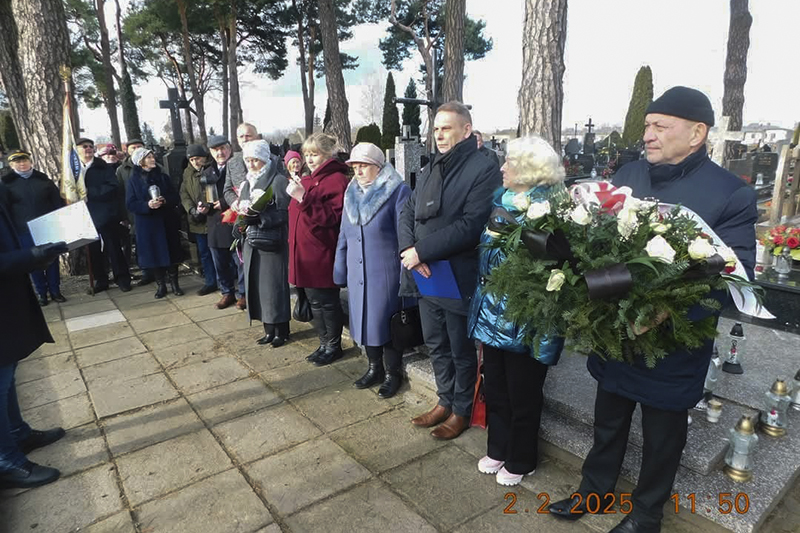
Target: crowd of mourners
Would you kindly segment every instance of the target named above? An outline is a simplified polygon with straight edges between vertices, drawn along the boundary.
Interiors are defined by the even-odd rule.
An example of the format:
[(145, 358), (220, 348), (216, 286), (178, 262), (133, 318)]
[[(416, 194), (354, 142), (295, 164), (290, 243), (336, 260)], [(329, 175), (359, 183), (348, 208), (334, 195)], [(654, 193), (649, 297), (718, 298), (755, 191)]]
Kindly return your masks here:
[[(263, 324), (264, 334), (256, 343), (277, 350), (291, 338), (291, 286), (297, 292), (296, 308), (305, 304), (320, 346), (305, 358), (316, 367), (331, 364), (342, 358), (343, 311), (340, 289), (347, 286), (350, 337), (365, 351), (369, 367), (354, 384), (360, 390), (377, 385), (380, 398), (395, 396), (403, 382), (402, 354), (390, 326), (394, 314), (418, 305), (422, 334), (432, 362), (439, 401), (432, 409), (410, 420), (417, 427), (430, 428), (433, 439), (455, 439), (469, 428), (481, 346), (488, 428), (487, 454), (476, 463), (480, 472), (493, 475), (499, 484), (511, 487), (536, 471), (544, 384), (549, 367), (559, 362), (565, 339), (551, 336), (536, 350), (526, 344), (525, 326), (504, 320), (505, 297), (484, 291), (485, 281), (506, 258), (502, 249), (483, 245), (491, 238), (485, 231), (491, 211), (500, 207), (521, 221), (526, 215), (514, 200), (520, 193), (539, 203), (564, 190), (565, 173), (561, 155), (540, 137), (528, 136), (509, 141), (503, 166), (474, 132), (469, 109), (456, 101), (439, 106), (432, 127), (437, 151), (411, 190), (377, 146), (360, 142), (343, 158), (335, 138), (323, 132), (310, 135), (299, 148), (276, 156), (251, 124), (241, 124), (236, 133), (241, 152), (234, 153), (229, 139), (212, 135), (204, 145), (188, 146), (188, 164), (178, 189), (140, 140), (129, 140), (123, 162), (104, 160), (118, 154), (96, 154), (91, 139), (78, 139), (81, 191), (101, 239), (91, 246), (94, 292), (108, 289), (107, 263), (120, 290), (131, 290), (130, 243), (135, 240), (137, 261), (144, 273), (137, 285), (157, 282), (156, 298), (180, 293), (177, 266), (183, 260), (179, 232), (184, 211), (205, 277), (200, 295), (220, 291), (219, 310), (235, 305)], [(641, 403), (644, 438), (642, 468), (630, 511), (612, 532), (658, 532), (686, 439), (687, 410), (701, 398), (711, 343), (700, 348), (678, 351), (656, 368), (608, 362), (593, 354), (588, 368), (598, 382), (593, 446), (584, 464), (582, 483), (571, 498), (551, 504), (549, 514), (571, 521), (588, 514), (589, 495), (612, 499), (625, 451), (633, 409)], [(16, 316), (1, 322), (4, 334), (28, 320), (26, 340), (0, 354), (0, 487), (32, 487), (56, 480), (59, 471), (29, 462), (24, 454), (62, 438), (62, 430), (34, 431), (21, 419), (14, 386), (15, 364), (50, 338), (40, 307), (50, 299), (63, 303), (54, 259), (65, 250), (60, 244), (34, 246), (25, 222), (63, 205), (57, 188), (47, 176), (35, 170), (29, 153), (17, 152), (9, 158), (13, 170), (0, 186), (0, 291), (15, 293)], [(632, 187), (634, 195), (684, 204), (702, 216), (748, 266), (754, 262), (755, 193), (738, 178), (712, 163), (704, 148), (714, 116), (708, 97), (695, 90), (676, 86), (648, 107), (644, 140), (647, 158), (624, 166), (613, 181)], [(457, 296), (419, 291), (423, 279), (437, 280), (443, 264), (456, 285)], [(27, 280), (29, 272), (36, 290), (35, 297)]]

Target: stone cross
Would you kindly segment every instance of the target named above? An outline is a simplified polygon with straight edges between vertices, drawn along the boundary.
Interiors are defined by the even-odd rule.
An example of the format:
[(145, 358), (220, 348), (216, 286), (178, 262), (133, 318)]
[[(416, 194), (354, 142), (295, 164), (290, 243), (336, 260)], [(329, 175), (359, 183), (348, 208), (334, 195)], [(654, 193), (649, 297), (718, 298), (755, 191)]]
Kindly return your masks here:
[(169, 109), (173, 136), (173, 142), (175, 146), (185, 146), (186, 142), (183, 134), (182, 125), (179, 113), (179, 109), (189, 108), (189, 102), (184, 99), (179, 99), (177, 88), (168, 88), (168, 100), (159, 100), (159, 107), (163, 109)]
[(744, 138), (744, 133), (740, 131), (738, 132), (728, 131), (730, 117), (724, 115), (720, 120), (718, 126), (718, 137), (713, 146), (713, 151), (712, 160), (720, 166), (724, 166), (726, 147), (726, 142), (735, 141), (742, 142)]
[(587, 134), (591, 134), (594, 126), (595, 126), (592, 122), (592, 120), (590, 116), (588, 123), (584, 125), (587, 127)]

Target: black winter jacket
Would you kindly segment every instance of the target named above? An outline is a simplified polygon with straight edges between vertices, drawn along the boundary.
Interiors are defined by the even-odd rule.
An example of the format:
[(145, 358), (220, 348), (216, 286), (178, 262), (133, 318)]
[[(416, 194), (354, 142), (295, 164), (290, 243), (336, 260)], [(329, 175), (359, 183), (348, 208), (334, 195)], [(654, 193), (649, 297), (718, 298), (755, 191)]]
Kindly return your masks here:
[(87, 194), (87, 207), (97, 230), (107, 227), (111, 224), (117, 224), (126, 219), (127, 216), (123, 209), (125, 191), (117, 179), (114, 166), (108, 164), (100, 158), (95, 157), (93, 163), (85, 173), (85, 182)]
[(27, 222), (64, 206), (64, 202), (55, 183), (46, 175), (35, 169), (32, 175), (26, 179), (13, 171), (3, 177), (2, 181), (7, 190), (6, 199), (6, 205), (18, 235), (25, 235), (29, 233)]

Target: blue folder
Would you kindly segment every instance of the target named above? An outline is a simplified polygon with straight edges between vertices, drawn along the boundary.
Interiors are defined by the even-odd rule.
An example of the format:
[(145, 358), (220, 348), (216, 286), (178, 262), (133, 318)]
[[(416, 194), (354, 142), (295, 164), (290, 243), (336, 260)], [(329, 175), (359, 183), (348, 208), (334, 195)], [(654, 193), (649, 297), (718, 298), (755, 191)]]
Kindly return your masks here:
[(423, 296), (456, 299), (462, 299), (461, 295), (449, 261), (444, 260), (427, 263), (432, 273), (429, 278), (425, 278), (415, 270), (412, 270), (413, 275), (420, 293)]

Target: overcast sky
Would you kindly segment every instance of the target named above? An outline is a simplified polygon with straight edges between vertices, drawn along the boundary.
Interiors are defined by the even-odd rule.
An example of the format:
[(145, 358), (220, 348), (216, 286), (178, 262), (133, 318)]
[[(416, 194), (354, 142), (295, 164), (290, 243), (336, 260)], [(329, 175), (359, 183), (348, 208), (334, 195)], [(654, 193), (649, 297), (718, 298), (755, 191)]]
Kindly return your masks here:
[[(655, 96), (674, 85), (689, 85), (707, 93), (720, 116), (729, 14), (728, 0), (672, 0), (668, 2), (646, 2), (639, 0), (569, 0), (567, 39), (565, 59), (563, 128), (584, 124), (590, 116), (596, 124), (623, 124), (635, 76), (640, 66), (649, 65), (653, 71)], [(743, 122), (768, 122), (791, 128), (800, 118), (800, 70), (796, 68), (794, 39), (800, 12), (799, 0), (765, 0), (750, 2), (752, 18)], [(517, 94), (521, 80), (523, 0), (467, 0), (468, 15), (486, 22), (485, 34), (493, 39), (494, 49), (482, 60), (466, 63), (464, 101), (472, 105), (475, 127), (486, 132), (515, 127), (518, 121)], [(303, 107), (296, 50), (289, 49), (290, 67), (280, 80), (273, 81), (248, 72), (240, 72), (245, 120), (255, 123), (263, 133), (303, 126)], [(342, 50), (359, 57), (360, 68), (345, 73), (352, 126), (364, 124), (363, 100), (367, 85), (374, 79), (384, 80), (387, 72), (381, 64), (382, 55), (377, 46), (389, 23), (357, 27), (354, 39), (340, 44)], [(138, 105), (141, 121), (150, 123), (158, 138), (169, 115), (158, 107), (158, 100), (165, 97), (166, 90), (160, 79), (135, 87), (140, 97)], [(96, 137), (109, 135), (109, 125), (105, 109), (91, 110), (81, 107), (81, 120), (86, 134)], [(399, 72), (393, 72), (400, 97), (410, 77), (420, 80), (416, 51)], [(206, 100), (206, 125), (221, 132), (220, 94), (210, 94)], [(324, 113), (326, 94), (324, 78), (317, 83), (316, 104), (320, 118)], [(108, 17), (113, 18), (113, 3), (106, 3)]]

